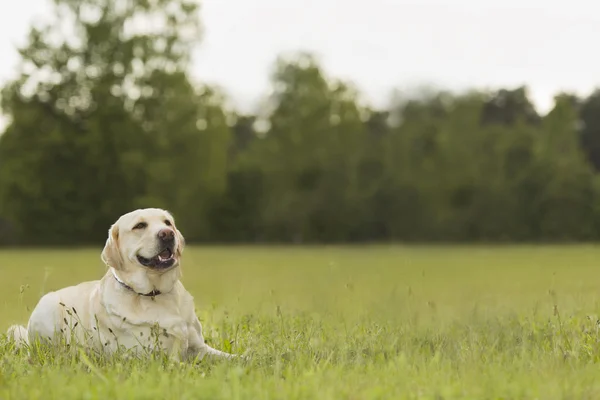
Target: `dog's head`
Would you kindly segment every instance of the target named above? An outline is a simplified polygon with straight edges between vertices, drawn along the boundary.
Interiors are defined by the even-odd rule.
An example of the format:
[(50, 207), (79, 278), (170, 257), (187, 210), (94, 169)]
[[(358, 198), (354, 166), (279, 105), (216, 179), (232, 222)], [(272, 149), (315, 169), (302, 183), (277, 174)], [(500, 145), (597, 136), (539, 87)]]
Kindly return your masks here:
[(105, 246), (102, 252), (101, 257), (105, 264), (117, 270), (130, 271), (137, 269), (145, 269), (157, 272), (165, 272), (179, 266), (184, 246), (184, 238), (176, 227), (173, 216), (165, 210), (154, 208), (146, 208), (133, 211), (123, 215), (111, 226)]

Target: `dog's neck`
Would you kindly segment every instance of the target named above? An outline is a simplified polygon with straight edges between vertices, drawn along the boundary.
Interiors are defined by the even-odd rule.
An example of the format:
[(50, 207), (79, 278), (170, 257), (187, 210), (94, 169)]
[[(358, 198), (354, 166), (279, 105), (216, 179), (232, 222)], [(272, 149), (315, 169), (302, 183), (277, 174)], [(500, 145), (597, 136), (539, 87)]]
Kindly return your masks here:
[(117, 270), (110, 268), (111, 273), (116, 281), (122, 286), (139, 295), (154, 297), (160, 294), (165, 294), (171, 292), (179, 279), (181, 273), (179, 267), (160, 274), (152, 271), (145, 271), (141, 269), (130, 271)]
[(145, 293), (139, 293), (135, 291), (135, 290), (120, 279), (115, 272), (113, 268), (111, 268), (111, 270), (112, 274), (118, 283), (125, 288), (139, 295), (143, 296), (154, 297), (159, 295), (163, 293), (162, 292), (158, 290), (152, 290), (151, 292)]

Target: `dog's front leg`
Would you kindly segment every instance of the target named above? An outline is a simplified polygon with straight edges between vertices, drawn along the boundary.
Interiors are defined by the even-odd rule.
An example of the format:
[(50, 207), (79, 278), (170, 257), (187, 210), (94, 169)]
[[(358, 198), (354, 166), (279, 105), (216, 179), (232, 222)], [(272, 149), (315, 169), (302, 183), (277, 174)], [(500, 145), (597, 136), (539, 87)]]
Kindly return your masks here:
[(190, 333), (188, 353), (188, 357), (203, 359), (206, 355), (212, 358), (225, 359), (233, 359), (239, 356), (218, 350), (206, 344), (203, 337), (201, 324), (196, 317)]
[(220, 358), (231, 359), (238, 357), (237, 355), (225, 352), (215, 349), (204, 343), (204, 349), (205, 355), (207, 355), (210, 357)]

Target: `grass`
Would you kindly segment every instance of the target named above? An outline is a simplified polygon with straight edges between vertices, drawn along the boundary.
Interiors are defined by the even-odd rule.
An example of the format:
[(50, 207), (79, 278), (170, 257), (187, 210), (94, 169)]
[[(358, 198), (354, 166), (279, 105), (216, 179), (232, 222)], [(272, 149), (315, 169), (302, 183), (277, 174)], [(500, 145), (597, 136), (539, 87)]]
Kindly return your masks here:
[[(600, 399), (600, 348), (599, 339), (600, 249), (592, 246), (504, 247), (426, 247), (375, 246), (361, 247), (268, 248), (264, 247), (188, 247), (184, 256), (184, 283), (194, 296), (207, 339), (214, 347), (240, 353), (249, 349), (254, 356), (250, 362), (202, 362), (198, 365), (172, 364), (160, 358), (149, 361), (89, 358), (76, 352), (21, 354), (0, 338), (0, 399), (148, 399), (152, 398), (209, 399)], [(0, 250), (0, 328), (4, 333), (11, 323), (24, 322), (43, 292), (103, 275), (98, 249), (90, 250)]]

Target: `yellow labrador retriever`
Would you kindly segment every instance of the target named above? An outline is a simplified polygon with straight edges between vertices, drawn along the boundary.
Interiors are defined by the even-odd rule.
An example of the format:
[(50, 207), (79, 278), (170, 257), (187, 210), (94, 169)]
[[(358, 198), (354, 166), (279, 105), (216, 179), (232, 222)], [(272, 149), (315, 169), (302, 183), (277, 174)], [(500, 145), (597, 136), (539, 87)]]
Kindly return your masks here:
[(206, 355), (228, 358), (236, 356), (212, 348), (205, 343), (201, 325), (195, 313), (193, 298), (186, 290), (180, 280), (181, 272), (180, 262), (184, 246), (184, 238), (177, 229), (172, 215), (163, 209), (150, 208), (135, 210), (120, 217), (111, 227), (101, 258), (109, 268), (102, 279), (83, 283), (48, 293), (42, 297), (32, 313), (27, 328), (16, 325), (9, 328), (9, 336), (19, 343), (31, 343), (35, 340), (50, 341), (65, 339), (67, 344), (73, 339), (82, 345), (113, 354), (118, 348), (124, 348), (137, 354), (150, 351), (164, 351), (177, 360), (193, 358), (202, 358)]

